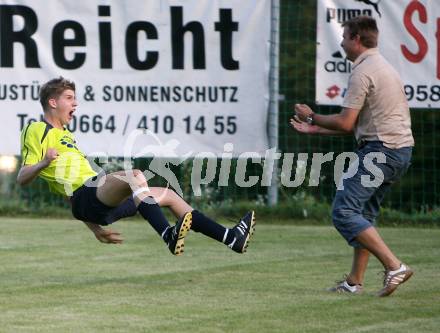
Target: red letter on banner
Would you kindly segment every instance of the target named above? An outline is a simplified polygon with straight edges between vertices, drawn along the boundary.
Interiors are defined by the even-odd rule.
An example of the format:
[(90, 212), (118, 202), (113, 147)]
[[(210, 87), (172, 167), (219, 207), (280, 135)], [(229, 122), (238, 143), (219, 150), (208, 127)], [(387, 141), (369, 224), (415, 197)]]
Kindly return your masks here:
[(440, 18), (438, 18), (437, 21), (437, 30), (436, 34), (437, 40), (437, 78), (440, 79)]
[(415, 63), (419, 62), (423, 59), (426, 54), (428, 50), (428, 45), (426, 40), (417, 28), (413, 24), (411, 19), (414, 12), (417, 11), (419, 14), (420, 21), (423, 23), (427, 23), (427, 14), (426, 9), (423, 4), (416, 0), (410, 2), (404, 13), (404, 24), (409, 33), (413, 36), (417, 43), (419, 47), (419, 51), (416, 53), (411, 53), (405, 45), (401, 45), (402, 52), (406, 59), (410, 61)]

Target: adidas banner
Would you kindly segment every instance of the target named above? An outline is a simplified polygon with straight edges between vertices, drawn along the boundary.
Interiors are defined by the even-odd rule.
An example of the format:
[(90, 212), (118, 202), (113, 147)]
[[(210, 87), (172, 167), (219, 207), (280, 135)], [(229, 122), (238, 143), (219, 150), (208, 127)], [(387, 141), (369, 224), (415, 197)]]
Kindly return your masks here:
[(316, 82), (316, 104), (333, 105), (341, 105), (351, 70), (351, 63), (347, 60), (341, 45), (343, 30), (341, 23), (355, 16), (362, 15), (372, 16), (377, 20), (379, 31), (379, 49), (382, 54), (395, 68), (401, 76), (410, 107), (415, 108), (440, 108), (440, 1), (434, 0), (395, 0), (391, 1), (371, 0), (318, 0), (317, 37)]
[(238, 156), (246, 151), (262, 156), (268, 148), (267, 121), (269, 88), (270, 0), (165, 0), (143, 1), (134, 0), (114, 1), (88, 0), (69, 1), (25, 0), (10, 0), (0, 2), (0, 108), (3, 124), (0, 136), (0, 154), (19, 154), (19, 136), (22, 129), (30, 122), (41, 119), (42, 111), (39, 101), (39, 87), (50, 78), (62, 76), (76, 82), (78, 106), (69, 128), (75, 135), (80, 149), (89, 155), (182, 157), (206, 155), (211, 157)]

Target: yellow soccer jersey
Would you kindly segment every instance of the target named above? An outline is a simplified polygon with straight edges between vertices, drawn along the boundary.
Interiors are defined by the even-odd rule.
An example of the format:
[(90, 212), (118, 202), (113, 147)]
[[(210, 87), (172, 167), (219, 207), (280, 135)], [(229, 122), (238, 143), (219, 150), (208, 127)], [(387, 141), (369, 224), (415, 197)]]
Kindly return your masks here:
[(21, 135), (21, 150), (23, 165), (33, 165), (44, 159), (48, 148), (56, 149), (59, 155), (56, 159), (51, 162), (49, 166), (41, 170), (39, 176), (48, 182), (50, 191), (64, 195), (71, 196), (72, 192), (84, 184), (86, 180), (98, 174), (93, 169), (83, 153), (78, 149), (77, 144), (72, 133), (67, 129), (58, 129), (45, 122), (33, 122), (24, 128)]

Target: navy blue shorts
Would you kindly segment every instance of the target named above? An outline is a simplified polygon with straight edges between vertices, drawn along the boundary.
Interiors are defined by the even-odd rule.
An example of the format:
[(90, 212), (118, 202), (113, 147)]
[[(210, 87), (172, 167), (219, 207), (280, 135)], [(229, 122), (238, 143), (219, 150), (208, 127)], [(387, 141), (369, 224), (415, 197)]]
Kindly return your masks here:
[(122, 218), (133, 216), (137, 213), (137, 207), (136, 207), (132, 197), (129, 198), (116, 207), (108, 206), (99, 201), (96, 195), (97, 187), (84, 185), (74, 191), (70, 199), (72, 204), (72, 213), (75, 218), (79, 220), (105, 226), (117, 221)]

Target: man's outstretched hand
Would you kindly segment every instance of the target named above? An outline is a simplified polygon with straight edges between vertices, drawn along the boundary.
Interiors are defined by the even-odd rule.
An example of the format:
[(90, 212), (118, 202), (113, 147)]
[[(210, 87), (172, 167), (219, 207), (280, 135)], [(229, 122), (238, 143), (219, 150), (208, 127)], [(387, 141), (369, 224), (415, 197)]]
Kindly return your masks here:
[(297, 132), (307, 134), (317, 134), (318, 132), (318, 126), (314, 125), (311, 125), (305, 122), (300, 120), (297, 115), (294, 115), (290, 120), (291, 125)]
[(110, 229), (105, 229), (103, 228), (99, 225), (87, 222), (84, 222), (88, 227), (94, 234), (97, 240), (101, 242), (101, 243), (112, 244), (120, 244), (123, 242), (123, 238), (122, 238), (120, 233), (112, 230)]
[(110, 229), (106, 229), (100, 228), (100, 230), (94, 233), (96, 238), (101, 242), (103, 243), (112, 244), (119, 244), (123, 242), (123, 240), (120, 233), (112, 230)]

